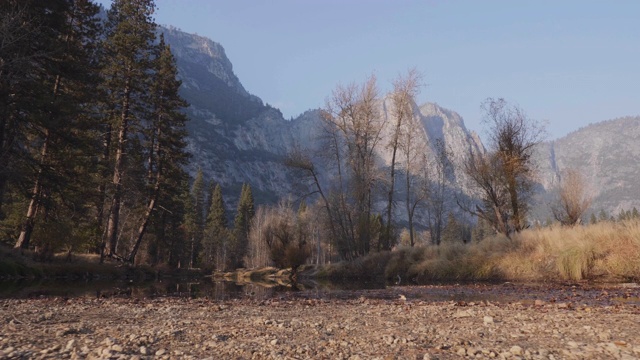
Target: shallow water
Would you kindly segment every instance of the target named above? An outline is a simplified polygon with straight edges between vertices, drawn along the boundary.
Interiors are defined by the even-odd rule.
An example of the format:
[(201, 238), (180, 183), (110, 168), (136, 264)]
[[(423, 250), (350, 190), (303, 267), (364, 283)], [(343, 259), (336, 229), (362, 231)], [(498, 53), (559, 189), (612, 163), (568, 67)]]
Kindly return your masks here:
[(238, 299), (264, 300), (273, 299), (326, 299), (349, 300), (356, 299), (401, 300), (429, 302), (454, 302), (460, 305), (484, 302), (507, 303), (520, 303), (532, 306), (542, 303), (562, 303), (577, 307), (626, 305), (640, 306), (640, 287), (636, 284), (519, 284), (513, 283), (491, 284), (478, 283), (458, 284), (453, 283), (424, 285), (393, 286), (382, 283), (360, 282), (324, 282), (306, 281), (295, 285), (272, 282), (261, 282), (239, 283), (202, 278), (197, 280), (180, 280), (145, 282), (99, 281), (76, 282), (64, 281), (24, 281), (0, 282), (0, 298), (19, 298), (58, 297), (68, 298), (85, 297), (103, 298), (118, 297), (145, 298), (170, 297), (193, 298), (204, 298), (217, 301), (226, 301)]
[(266, 299), (285, 296), (285, 294), (302, 292), (322, 296), (335, 290), (340, 291), (371, 289), (383, 289), (386, 285), (366, 282), (330, 283), (320, 284), (314, 281), (300, 283), (293, 285), (274, 282), (259, 282), (237, 283), (229, 281), (215, 281), (207, 277), (200, 279), (184, 279), (140, 282), (128, 281), (34, 281), (27, 280), (13, 281), (0, 281), (0, 299), (20, 299), (42, 297), (64, 297), (68, 298), (83, 297), (126, 297), (143, 298), (166, 297), (205, 298), (216, 300), (245, 299)]

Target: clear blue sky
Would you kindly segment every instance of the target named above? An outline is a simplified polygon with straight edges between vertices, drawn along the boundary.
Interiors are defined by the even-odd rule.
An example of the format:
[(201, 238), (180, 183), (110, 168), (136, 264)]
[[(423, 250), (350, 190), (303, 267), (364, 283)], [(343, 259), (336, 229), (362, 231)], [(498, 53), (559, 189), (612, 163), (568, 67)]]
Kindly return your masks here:
[(550, 138), (556, 138), (591, 123), (627, 115), (640, 115), (640, 1), (636, 0), (531, 0), (527, 1), (499, 0), (384, 0), (157, 0), (156, 22), (208, 37), (223, 45), (236, 73), (247, 90), (280, 109), (286, 117), (296, 116), (310, 108), (321, 107), (336, 85), (363, 81), (371, 72), (377, 75), (382, 90), (388, 90), (394, 77), (414, 66), (424, 74), (426, 84), (418, 100), (434, 102), (461, 114), (469, 128), (482, 132), (480, 103), (488, 97), (503, 97), (523, 108), (531, 118), (546, 121)]

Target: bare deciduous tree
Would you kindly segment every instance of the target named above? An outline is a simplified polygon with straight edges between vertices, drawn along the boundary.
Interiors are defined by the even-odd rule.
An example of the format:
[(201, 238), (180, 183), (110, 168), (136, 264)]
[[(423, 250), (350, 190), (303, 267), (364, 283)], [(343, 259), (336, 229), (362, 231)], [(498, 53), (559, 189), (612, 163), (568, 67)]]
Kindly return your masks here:
[(412, 116), (408, 118), (403, 122), (400, 133), (399, 148), (402, 156), (399, 163), (401, 171), (404, 175), (405, 204), (409, 228), (408, 233), (410, 246), (414, 246), (416, 242), (415, 235), (414, 221), (416, 210), (423, 205), (428, 200), (431, 190), (431, 168), (427, 153), (427, 142), (420, 141), (422, 129), (419, 119)]
[(323, 121), (326, 132), (326, 150), (330, 152), (330, 157), (337, 169), (337, 182), (336, 191), (331, 193), (328, 200), (333, 208), (332, 220), (335, 224), (337, 236), (336, 240), (338, 252), (342, 258), (349, 260), (370, 252), (372, 240), (376, 235), (373, 231), (376, 227), (372, 206), (373, 202), (372, 196), (375, 185), (379, 178), (375, 164), (375, 151), (380, 142), (384, 121), (380, 114), (378, 90), (375, 77), (371, 76), (363, 85), (338, 86), (328, 100), (323, 116)]
[(435, 153), (435, 157), (429, 166), (431, 170), (429, 174), (429, 183), (428, 212), (430, 236), (432, 244), (440, 246), (444, 225), (445, 216), (449, 210), (448, 194), (447, 190), (453, 171), (453, 165), (451, 161), (451, 152), (447, 147), (443, 139), (437, 139), (434, 145)]
[(304, 265), (311, 254), (309, 241), (310, 235), (308, 224), (309, 218), (304, 215), (304, 210), (296, 214), (293, 210), (289, 202), (281, 202), (279, 206), (267, 209), (266, 215), (267, 219), (262, 230), (263, 241), (267, 244), (270, 253), (271, 259), (278, 268), (291, 268), (291, 280), (296, 281), (297, 276), (297, 272), (300, 266)]
[(572, 169), (568, 169), (562, 175), (562, 179), (560, 184), (558, 198), (556, 202), (551, 208), (555, 219), (564, 225), (571, 226), (577, 225), (581, 222), (582, 216), (589, 207), (593, 198), (588, 192), (584, 177), (579, 171)]
[(264, 232), (272, 218), (269, 209), (265, 207), (258, 207), (255, 215), (252, 220), (251, 227), (254, 230), (249, 234), (248, 241), (248, 247), (247, 254), (244, 259), (244, 262), (247, 268), (257, 268), (269, 266), (273, 264), (270, 254), (269, 248), (267, 244), (264, 240), (265, 234)]
[[(390, 250), (395, 242), (393, 238), (391, 221), (393, 212), (394, 200), (397, 156), (397, 152), (400, 147), (402, 140), (409, 141), (413, 140), (413, 134), (411, 134), (405, 129), (403, 138), (403, 129), (408, 127), (413, 131), (417, 130), (413, 123), (415, 97), (418, 93), (422, 77), (420, 73), (414, 68), (409, 70), (406, 75), (398, 77), (393, 83), (393, 91), (390, 95), (391, 105), (391, 113), (394, 123), (394, 127), (388, 147), (391, 149), (392, 155), (390, 166), (390, 171), (389, 184), (387, 196), (386, 223), (380, 243), (382, 250)], [(411, 244), (413, 245), (413, 229), (410, 229)], [(409, 145), (403, 147), (407, 152), (413, 148)], [(412, 217), (413, 213), (409, 209), (411, 228), (412, 226)], [(405, 154), (409, 158), (411, 154)]]
[(543, 137), (544, 130), (539, 123), (528, 118), (520, 108), (510, 105), (503, 99), (494, 99), (488, 98), (483, 105), (486, 115), (484, 122), (489, 126), (488, 137), (490, 141), (490, 151), (484, 155), (470, 154), (469, 158), (465, 165), (465, 171), (480, 194), (482, 204), (474, 207), (463, 206), (464, 209), (488, 221), (496, 231), (508, 236), (515, 232), (519, 232), (527, 227), (526, 220), (533, 183), (533, 177), (535, 170), (533, 166), (532, 155), (535, 146), (540, 143)]

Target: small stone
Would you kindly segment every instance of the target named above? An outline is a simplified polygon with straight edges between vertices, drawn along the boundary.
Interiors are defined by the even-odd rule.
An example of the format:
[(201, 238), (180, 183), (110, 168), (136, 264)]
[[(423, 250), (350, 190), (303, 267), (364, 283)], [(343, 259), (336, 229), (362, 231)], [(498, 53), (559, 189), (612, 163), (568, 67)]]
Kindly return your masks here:
[(534, 301), (534, 306), (539, 307), (540, 307), (544, 306), (545, 302), (542, 300), (537, 299), (537, 300)]
[(485, 325), (489, 325), (494, 324), (494, 320), (492, 316), (484, 316), (483, 321)]
[(165, 354), (166, 352), (166, 350), (164, 349), (160, 349), (156, 351), (155, 355), (157, 356), (161, 356)]
[(522, 348), (520, 346), (514, 345), (516, 346), (512, 346), (509, 351), (512, 354), (518, 356), (522, 355)]
[(574, 341), (570, 341), (566, 344), (570, 347), (573, 348), (577, 348), (578, 346), (578, 344)]
[(278, 339), (273, 339), (275, 340), (271, 340), (270, 343), (270, 344), (275, 346), (276, 345), (278, 344)]
[(143, 346), (142, 345), (139, 349), (140, 354), (145, 355), (149, 354), (148, 353), (148, 351), (147, 347)]
[(466, 354), (467, 353), (465, 348), (460, 348), (456, 353), (461, 356), (465, 356)]
[(606, 350), (612, 354), (614, 355), (618, 355), (620, 351), (616, 344), (614, 343), (609, 343), (607, 344), (606, 345)]
[(74, 339), (72, 339), (68, 341), (65, 347), (65, 350), (69, 351), (73, 349), (74, 348), (76, 344), (76, 340)]
[(116, 344), (112, 346), (111, 349), (112, 350), (115, 352), (119, 353), (123, 351), (123, 347), (119, 345)]
[(431, 360), (432, 358), (430, 354), (428, 353), (426, 353), (424, 354), (422, 359), (425, 360)]

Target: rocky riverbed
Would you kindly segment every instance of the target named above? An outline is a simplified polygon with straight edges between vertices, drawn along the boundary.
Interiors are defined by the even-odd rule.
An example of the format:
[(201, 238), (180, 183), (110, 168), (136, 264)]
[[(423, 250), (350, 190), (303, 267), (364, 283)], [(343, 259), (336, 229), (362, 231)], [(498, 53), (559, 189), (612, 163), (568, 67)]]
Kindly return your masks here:
[[(286, 293), (267, 300), (250, 298), (221, 301), (207, 299), (157, 298), (50, 298), (0, 300), (0, 358), (20, 359), (424, 359), (487, 358), (530, 359), (633, 359), (640, 358), (640, 306), (632, 301), (606, 301), (623, 295), (633, 300), (639, 290), (596, 290), (602, 297), (580, 297), (581, 289), (571, 289), (566, 299), (557, 299), (557, 295), (548, 298), (500, 301), (426, 300), (422, 293), (439, 290), (444, 287), (403, 287), (380, 290), (349, 292), (349, 296), (316, 296), (312, 293)], [(526, 299), (527, 287), (518, 288)]]

